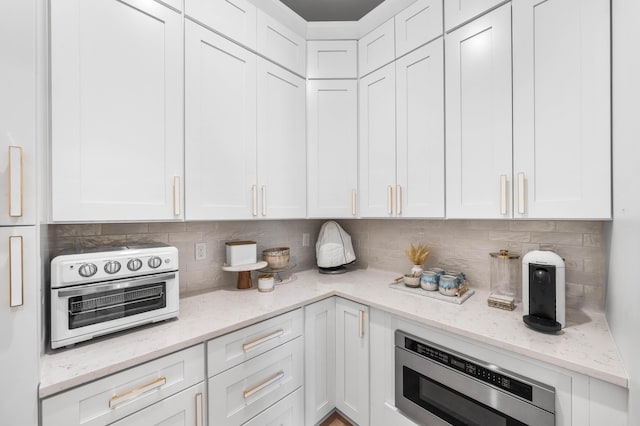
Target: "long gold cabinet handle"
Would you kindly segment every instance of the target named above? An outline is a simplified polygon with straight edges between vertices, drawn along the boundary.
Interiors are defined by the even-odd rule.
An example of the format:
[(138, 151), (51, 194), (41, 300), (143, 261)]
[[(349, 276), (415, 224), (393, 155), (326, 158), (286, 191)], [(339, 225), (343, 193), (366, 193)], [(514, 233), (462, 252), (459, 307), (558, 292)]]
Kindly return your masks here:
[(355, 189), (352, 190), (351, 199), (351, 210), (352, 216), (356, 216), (357, 214), (357, 190)]
[(203, 394), (201, 393), (197, 393), (196, 396), (196, 413), (195, 426), (204, 426), (204, 413)]
[(23, 236), (9, 236), (9, 307), (16, 307), (24, 305), (24, 264), (23, 241)]
[(166, 377), (161, 376), (149, 382), (133, 388), (122, 393), (117, 394), (110, 398), (109, 403), (109, 407), (114, 409), (118, 405), (135, 399), (150, 391), (157, 389), (166, 384)]
[(252, 185), (252, 190), (251, 188), (252, 194), (251, 193), (252, 201), (252, 214), (254, 217), (258, 216), (257, 206), (258, 202), (257, 197), (257, 185)]
[(181, 207), (180, 192), (181, 191), (180, 184), (180, 176), (174, 176), (173, 181), (173, 202), (174, 216), (179, 216), (181, 211)]
[(266, 189), (266, 185), (262, 185), (261, 189), (262, 201), (262, 216), (267, 216), (267, 204)]
[(22, 147), (16, 146), (8, 146), (8, 186), (9, 192), (8, 207), (8, 215), (11, 217), (21, 217), (23, 213), (23, 152)]
[(285, 330), (279, 329), (274, 332), (268, 335), (247, 343), (243, 344), (242, 347), (243, 351), (245, 352), (249, 351), (283, 335)]
[(387, 189), (388, 212), (389, 216), (393, 214), (393, 186), (389, 185)]
[(359, 310), (359, 336), (360, 338), (364, 337), (365, 331), (365, 325), (364, 323), (365, 313), (363, 310)]
[(261, 383), (249, 389), (243, 391), (243, 397), (246, 399), (265, 388), (277, 382), (282, 379), (285, 375), (283, 371), (280, 371), (268, 379)]
[(398, 215), (402, 215), (403, 211), (403, 197), (402, 188), (401, 184), (396, 186), (397, 198), (397, 205), (396, 209)]

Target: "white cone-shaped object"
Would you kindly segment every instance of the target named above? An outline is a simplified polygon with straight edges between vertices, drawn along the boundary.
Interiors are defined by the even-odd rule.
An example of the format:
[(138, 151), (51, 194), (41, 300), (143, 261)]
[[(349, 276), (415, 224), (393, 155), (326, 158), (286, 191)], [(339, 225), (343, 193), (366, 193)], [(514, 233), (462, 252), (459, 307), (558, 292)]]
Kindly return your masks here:
[(350, 235), (334, 221), (327, 221), (321, 228), (316, 246), (317, 265), (321, 268), (334, 268), (351, 263), (356, 260), (354, 251)]

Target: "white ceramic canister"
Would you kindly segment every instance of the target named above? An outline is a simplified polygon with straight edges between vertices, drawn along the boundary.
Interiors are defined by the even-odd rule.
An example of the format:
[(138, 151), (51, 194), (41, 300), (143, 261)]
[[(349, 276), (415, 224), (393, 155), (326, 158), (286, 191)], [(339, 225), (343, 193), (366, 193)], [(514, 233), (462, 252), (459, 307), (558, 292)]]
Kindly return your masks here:
[(258, 277), (258, 290), (261, 292), (270, 292), (274, 290), (274, 276), (271, 274), (266, 274)]

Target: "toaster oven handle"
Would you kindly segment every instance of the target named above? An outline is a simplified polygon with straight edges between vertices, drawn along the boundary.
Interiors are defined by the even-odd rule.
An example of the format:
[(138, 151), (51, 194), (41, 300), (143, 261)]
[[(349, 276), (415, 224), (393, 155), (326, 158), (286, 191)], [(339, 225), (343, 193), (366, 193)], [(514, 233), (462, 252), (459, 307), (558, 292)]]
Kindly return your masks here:
[(93, 294), (104, 291), (116, 290), (149, 284), (152, 284), (176, 278), (176, 272), (161, 274), (138, 279), (124, 280), (108, 283), (96, 285), (71, 287), (70, 289), (60, 290), (58, 293), (58, 297), (66, 297), (79, 296)]

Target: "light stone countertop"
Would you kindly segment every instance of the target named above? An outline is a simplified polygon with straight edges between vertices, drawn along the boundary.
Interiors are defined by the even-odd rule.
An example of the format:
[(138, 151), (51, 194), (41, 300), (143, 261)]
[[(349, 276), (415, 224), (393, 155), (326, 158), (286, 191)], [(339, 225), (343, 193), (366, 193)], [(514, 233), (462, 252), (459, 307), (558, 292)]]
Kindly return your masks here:
[(276, 286), (275, 292), (261, 293), (256, 290), (221, 290), (181, 299), (179, 319), (148, 326), (102, 338), (44, 355), (41, 360), (39, 397), (44, 398), (65, 390), (228, 333), (330, 296), (337, 295), (423, 324), (576, 372), (624, 387), (628, 387), (628, 378), (616, 345), (609, 330), (604, 312), (567, 311), (567, 327), (557, 335), (543, 334), (527, 328), (523, 322), (521, 306), (511, 312), (488, 307), (486, 301), (487, 293), (478, 291), (461, 305), (450, 303), (389, 288), (389, 284), (399, 274), (372, 269), (354, 271), (341, 275), (321, 275), (315, 270), (298, 272), (294, 282)]

